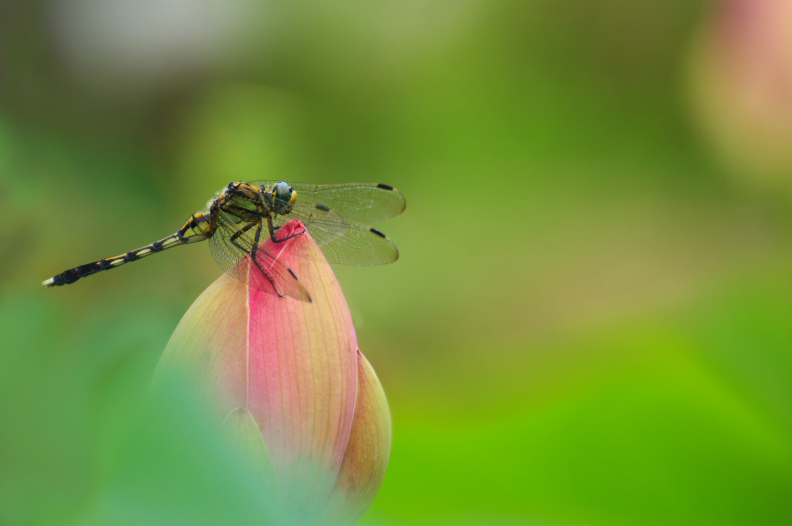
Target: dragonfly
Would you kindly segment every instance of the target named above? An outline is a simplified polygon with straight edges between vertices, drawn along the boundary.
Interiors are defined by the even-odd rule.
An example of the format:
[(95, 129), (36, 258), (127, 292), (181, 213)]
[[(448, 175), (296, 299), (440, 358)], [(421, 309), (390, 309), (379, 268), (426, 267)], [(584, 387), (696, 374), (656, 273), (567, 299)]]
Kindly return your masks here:
[(140, 248), (112, 257), (105, 258), (69, 269), (42, 282), (47, 287), (67, 285), (99, 272), (113, 269), (174, 247), (208, 240), (212, 256), (223, 270), (252, 287), (284, 297), (310, 302), (310, 295), (293, 271), (261, 246), (268, 239), (279, 244), (305, 232), (300, 230), (279, 237), (279, 229), (289, 220), (298, 219), (318, 245), (329, 262), (352, 265), (373, 265), (390, 263), (398, 259), (398, 250), (393, 241), (380, 231), (370, 226), (400, 214), (406, 207), (405, 197), (392, 186), (380, 183), (313, 184), (279, 181), (231, 182), (212, 198), (204, 211), (192, 214), (182, 227), (173, 234)]

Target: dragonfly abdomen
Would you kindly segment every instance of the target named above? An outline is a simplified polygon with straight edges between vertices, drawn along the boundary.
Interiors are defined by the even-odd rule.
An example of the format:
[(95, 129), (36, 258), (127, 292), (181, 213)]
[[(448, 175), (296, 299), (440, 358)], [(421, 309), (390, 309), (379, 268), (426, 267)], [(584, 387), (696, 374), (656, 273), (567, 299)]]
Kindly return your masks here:
[(175, 233), (156, 242), (120, 255), (103, 259), (67, 270), (41, 283), (47, 287), (58, 286), (74, 283), (81, 278), (106, 270), (114, 268), (130, 262), (138, 260), (160, 251), (184, 244), (206, 240), (213, 234), (209, 214), (196, 213), (189, 218), (182, 228)]
[(105, 258), (67, 270), (41, 283), (48, 287), (65, 285), (73, 283), (82, 278), (99, 272), (121, 266), (124, 264), (141, 259), (157, 252), (189, 242), (188, 239), (181, 238), (177, 233), (145, 246), (114, 257)]

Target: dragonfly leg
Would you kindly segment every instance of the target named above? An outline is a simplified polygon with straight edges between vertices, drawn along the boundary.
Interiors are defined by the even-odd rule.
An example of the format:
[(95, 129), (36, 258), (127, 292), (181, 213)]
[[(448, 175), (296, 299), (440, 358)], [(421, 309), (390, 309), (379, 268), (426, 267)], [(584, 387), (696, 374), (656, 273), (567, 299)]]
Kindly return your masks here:
[(270, 237), (273, 242), (278, 243), (283, 242), (303, 234), (305, 233), (305, 229), (294, 233), (284, 238), (280, 239), (277, 238), (277, 231), (273, 226), (271, 218), (267, 216), (267, 220)]
[(252, 222), (245, 225), (245, 226), (240, 229), (236, 231), (228, 238), (230, 242), (242, 252), (247, 253), (252, 253), (257, 250), (257, 242), (254, 246), (252, 252), (236, 242), (237, 239), (251, 228), (254, 226), (258, 225), (260, 230), (260, 223)]
[(243, 248), (241, 247), (235, 243), (236, 238), (237, 239), (243, 234), (256, 224), (252, 222), (247, 224), (242, 228), (234, 233), (229, 239), (234, 245), (240, 248)]
[(259, 246), (262, 228), (261, 222), (256, 223), (250, 222), (242, 228), (234, 233), (229, 239), (232, 244), (244, 252), (248, 251), (236, 242), (236, 239), (255, 225), (257, 227), (254, 239), (252, 250), (250, 250), (250, 258), (252, 262), (261, 273), (271, 284), (276, 294), (280, 297), (284, 297), (284, 296), (277, 287), (274, 280), (270, 274), (263, 269), (257, 257)]

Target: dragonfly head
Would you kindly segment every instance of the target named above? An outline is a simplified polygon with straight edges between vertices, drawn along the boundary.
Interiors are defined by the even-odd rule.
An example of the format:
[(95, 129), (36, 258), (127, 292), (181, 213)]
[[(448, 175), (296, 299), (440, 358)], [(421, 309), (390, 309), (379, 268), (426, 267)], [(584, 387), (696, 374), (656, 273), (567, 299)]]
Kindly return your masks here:
[(296, 201), (297, 196), (297, 192), (285, 182), (278, 182), (272, 187), (273, 205), (273, 211), (277, 214), (288, 214)]

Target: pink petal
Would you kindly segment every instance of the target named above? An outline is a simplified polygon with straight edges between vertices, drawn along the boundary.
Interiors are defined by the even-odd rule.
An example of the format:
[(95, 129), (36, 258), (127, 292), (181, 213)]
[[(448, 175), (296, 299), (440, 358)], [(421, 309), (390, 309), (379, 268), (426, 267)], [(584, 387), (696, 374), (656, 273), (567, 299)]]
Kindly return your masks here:
[[(291, 240), (279, 257), (280, 262), (294, 271), (314, 299), (311, 304), (286, 299), (255, 289), (249, 289), (248, 303), (250, 316), (247, 330), (249, 354), (245, 399), (242, 403), (262, 425), (262, 433), (276, 460), (300, 457), (319, 459), (329, 468), (336, 470), (340, 467), (351, 427), (355, 401), (357, 358), (357, 342), (350, 314), (341, 290), (328, 263), (307, 233)], [(278, 235), (290, 235), (289, 225), (297, 231), (299, 223), (291, 222), (280, 230)]]

